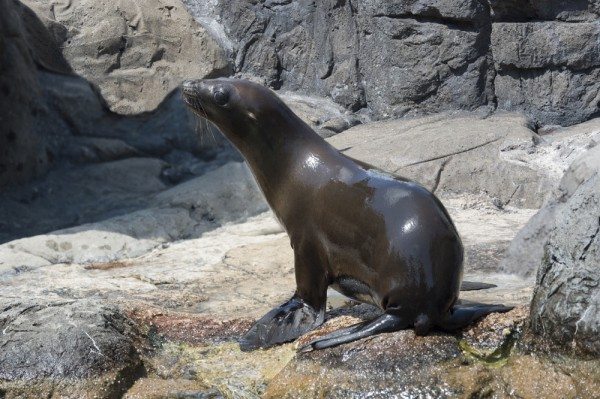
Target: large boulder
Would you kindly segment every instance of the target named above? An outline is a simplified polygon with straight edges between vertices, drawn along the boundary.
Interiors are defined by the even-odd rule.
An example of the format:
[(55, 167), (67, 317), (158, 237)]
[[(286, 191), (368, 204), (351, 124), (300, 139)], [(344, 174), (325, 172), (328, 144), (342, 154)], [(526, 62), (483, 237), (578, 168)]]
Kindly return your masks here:
[(598, 21), (600, 6), (599, 1), (512, 1), (439, 0), (426, 2), (413, 0), (397, 2), (374, 0), (356, 2), (342, 1), (298, 1), (232, 2), (221, 0), (207, 3), (194, 0), (184, 0), (185, 4), (194, 16), (235, 59), (234, 71), (242, 75), (260, 76), (270, 87), (303, 91), (329, 97), (350, 110), (364, 109), (377, 119), (422, 114), (454, 109), (472, 110), (482, 106), (527, 112), (541, 125), (553, 124), (568, 125), (581, 122), (598, 113)]
[(18, 299), (0, 298), (0, 347), (0, 393), (13, 397), (50, 397), (56, 389), (65, 397), (91, 397), (108, 398), (120, 396), (144, 370), (134, 343), (136, 332), (134, 324), (113, 306), (104, 304), (97, 300), (68, 300), (41, 298)]
[(473, 109), (486, 104), (492, 97), (491, 81), (488, 76), (491, 65), (488, 55), (488, 45), (489, 26), (485, 7), (478, 1), (456, 1), (435, 1), (426, 6), (416, 1), (399, 2), (367, 1), (358, 6), (357, 28), (360, 35), (358, 49), (361, 80), (364, 87), (366, 104), (376, 115), (383, 118), (436, 112), (452, 109)]
[(230, 66), (227, 55), (193, 19), (179, 0), (145, 2), (142, 8), (136, 1), (126, 0), (116, 3), (108, 1), (80, 0), (61, 5), (49, 0), (26, 0), (25, 2), (51, 30), (65, 57), (77, 73), (97, 85), (112, 111), (128, 114), (154, 110), (172, 90), (186, 78), (196, 78), (229, 74)]
[(550, 339), (557, 344), (575, 352), (595, 356), (600, 355), (600, 257), (600, 146), (596, 146), (575, 162), (565, 174), (561, 185), (564, 189), (561, 197), (546, 221), (548, 234), (545, 242), (543, 256), (539, 259), (536, 286), (531, 307), (531, 323), (533, 331)]
[[(592, 151), (587, 152), (600, 142), (600, 118), (585, 123), (556, 131), (544, 137), (549, 143), (544, 154), (538, 164), (547, 171), (552, 171), (553, 175), (560, 176), (559, 184), (554, 192), (548, 192), (544, 206), (530, 219), (524, 228), (520, 230), (512, 241), (505, 256), (500, 262), (499, 269), (504, 272), (516, 274), (525, 277), (533, 276), (537, 271), (541, 260), (544, 256), (545, 247), (549, 236), (555, 225), (555, 220), (557, 213), (564, 206), (564, 202), (571, 198), (583, 182), (590, 178), (599, 168), (593, 164)], [(532, 154), (526, 155), (531, 158)]]

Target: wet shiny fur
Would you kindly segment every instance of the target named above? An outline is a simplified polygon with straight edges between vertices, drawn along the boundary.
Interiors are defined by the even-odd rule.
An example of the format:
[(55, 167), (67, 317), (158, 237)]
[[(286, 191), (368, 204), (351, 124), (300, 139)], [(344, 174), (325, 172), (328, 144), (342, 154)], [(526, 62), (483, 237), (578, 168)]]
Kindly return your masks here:
[(381, 317), (328, 335), (305, 346), (302, 350), (321, 349), (379, 333), (414, 327), (417, 334), (426, 334), (433, 328), (451, 331), (465, 326), (487, 313), (510, 309), (500, 305), (457, 306), (462, 275), (463, 249), (459, 235), (446, 209), (432, 193), (417, 183), (385, 172), (341, 153), (320, 137), (285, 105), (272, 91), (258, 84), (236, 79), (186, 81), (182, 87), (185, 102), (199, 115), (213, 122), (245, 158), (271, 207), (289, 235), (294, 252), (297, 289), (292, 298), (257, 321), (241, 340), (240, 346), (246, 350), (288, 342), (323, 323), (327, 290), (329, 286), (351, 298), (376, 305), (384, 311)]

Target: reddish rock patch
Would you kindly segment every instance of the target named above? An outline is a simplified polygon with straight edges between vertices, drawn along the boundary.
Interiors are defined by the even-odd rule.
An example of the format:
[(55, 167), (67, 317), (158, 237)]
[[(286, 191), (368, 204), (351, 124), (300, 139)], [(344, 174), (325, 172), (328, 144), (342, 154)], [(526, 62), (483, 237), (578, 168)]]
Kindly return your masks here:
[(200, 345), (222, 341), (236, 339), (242, 335), (250, 326), (253, 320), (248, 318), (227, 320), (219, 320), (208, 316), (200, 315), (164, 312), (159, 310), (135, 308), (127, 311), (128, 316), (138, 324), (152, 329), (167, 340), (184, 343), (192, 345)]

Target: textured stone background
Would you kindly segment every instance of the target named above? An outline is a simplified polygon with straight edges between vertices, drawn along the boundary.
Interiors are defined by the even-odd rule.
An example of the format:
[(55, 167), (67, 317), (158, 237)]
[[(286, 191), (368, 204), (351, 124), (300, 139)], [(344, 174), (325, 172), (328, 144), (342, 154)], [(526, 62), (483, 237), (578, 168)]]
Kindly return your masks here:
[[(0, 350), (0, 397), (259, 397), (333, 396), (540, 397), (594, 397), (600, 390), (600, 355), (599, 191), (600, 93), (600, 0), (324, 0), (320, 1), (130, 0), (0, 0)], [(518, 305), (513, 312), (488, 317), (465, 331), (462, 339), (442, 334), (417, 339), (411, 331), (385, 335), (308, 356), (296, 356), (293, 343), (266, 351), (241, 354), (235, 341), (255, 318), (290, 296), (294, 286), (291, 248), (283, 229), (275, 222), (246, 166), (212, 126), (193, 117), (182, 103), (177, 87), (183, 79), (234, 75), (267, 84), (309, 125), (345, 154), (421, 182), (444, 202), (459, 230), (466, 248), (466, 279), (494, 282), (498, 288), (462, 294), (462, 299)], [(331, 294), (331, 327), (346, 325), (373, 314)]]
[[(111, 143), (88, 138), (75, 140), (82, 149), (70, 149), (69, 155), (111, 146), (112, 151), (130, 151), (132, 130), (143, 131), (155, 145), (171, 141), (195, 148), (197, 154), (207, 151), (194, 144), (194, 123), (185, 113), (177, 95), (171, 94), (183, 79), (236, 74), (262, 81), (273, 88), (328, 98), (353, 114), (353, 120), (387, 119), (455, 110), (495, 109), (525, 112), (535, 129), (556, 125), (570, 126), (600, 115), (600, 0), (576, 1), (541, 0), (519, 1), (475, 0), (336, 0), (308, 1), (148, 0), (141, 3), (130, 0), (109, 1), (3, 0), (1, 52), (2, 123), (0, 169), (0, 185), (27, 180), (44, 173), (56, 163), (65, 135), (111, 139)], [(143, 125), (128, 122), (114, 128), (112, 122), (122, 115), (141, 114)], [(353, 124), (337, 115), (330, 124), (337, 133)], [(90, 81), (78, 80), (74, 73)], [(55, 78), (56, 73), (71, 78)]]

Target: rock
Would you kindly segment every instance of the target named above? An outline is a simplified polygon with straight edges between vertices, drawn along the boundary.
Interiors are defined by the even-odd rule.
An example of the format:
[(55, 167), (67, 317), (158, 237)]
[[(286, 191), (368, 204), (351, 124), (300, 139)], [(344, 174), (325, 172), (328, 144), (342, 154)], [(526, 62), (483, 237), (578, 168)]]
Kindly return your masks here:
[(383, 334), (368, 340), (363, 340), (326, 350), (313, 352), (305, 355), (299, 355), (282, 370), (267, 387), (264, 398), (312, 398), (322, 396), (333, 398), (366, 397), (375, 394), (381, 397), (399, 396), (414, 397), (418, 396), (447, 397), (447, 392), (436, 372), (440, 364), (453, 360), (461, 353), (454, 338), (448, 335), (432, 336), (422, 339), (418, 337), (411, 331), (403, 331), (390, 334)]
[(34, 117), (38, 113), (40, 105), (40, 86), (37, 80), (37, 70), (34, 59), (29, 49), (28, 35), (24, 23), (20, 17), (19, 8), (12, 0), (1, 0), (0, 7), (3, 10), (0, 17), (0, 186), (27, 181), (44, 173), (49, 162), (45, 151), (43, 138), (34, 129)]
[(124, 258), (132, 258), (145, 254), (160, 244), (190, 235), (196, 223), (190, 217), (188, 212), (182, 209), (147, 209), (93, 224), (85, 224), (68, 229), (56, 231), (52, 233), (11, 241), (7, 247), (15, 251), (27, 253), (46, 260), (52, 264), (61, 263), (77, 263), (82, 264), (108, 262)]
[(123, 114), (132, 114), (154, 110), (173, 89), (184, 79), (223, 75), (227, 75), (230, 68), (226, 55), (204, 30), (193, 20), (179, 0), (157, 1), (147, 4), (142, 8), (133, 1), (124, 1), (114, 6), (111, 2), (79, 1), (64, 7), (56, 7), (53, 2), (45, 0), (30, 0), (24, 2), (39, 15), (48, 17), (40, 19), (49, 27), (61, 26), (60, 34), (55, 36), (64, 56), (76, 72), (99, 87), (111, 110)]
[(323, 138), (330, 137), (362, 122), (355, 115), (351, 115), (340, 106), (329, 99), (312, 96), (303, 95), (292, 92), (277, 92), (280, 97), (292, 110), (297, 115)]
[(136, 149), (119, 139), (109, 139), (94, 137), (83, 137), (81, 138), (75, 138), (71, 141), (68, 141), (62, 149), (62, 156), (69, 161), (76, 163), (87, 163), (111, 161), (142, 155)]
[(352, 111), (368, 106), (377, 117), (400, 116), (411, 110), (415, 113), (432, 112), (451, 108), (472, 109), (486, 104), (491, 92), (491, 86), (487, 79), (488, 67), (486, 37), (489, 27), (484, 26), (489, 17), (484, 6), (480, 2), (469, 0), (453, 0), (424, 3), (416, 1), (396, 3), (373, 1), (357, 3), (328, 1), (312, 3), (296, 2), (234, 3), (222, 1), (212, 3), (210, 12), (195, 1), (189, 0), (185, 2), (197, 19), (212, 30), (222, 42), (233, 43), (236, 73), (260, 76), (270, 87), (311, 93), (332, 98), (335, 102)]
[[(244, 219), (266, 210), (267, 206), (247, 167), (240, 163), (229, 164), (168, 190), (159, 178), (162, 162), (151, 159), (136, 158), (89, 167), (84, 176), (88, 182), (94, 182), (100, 192), (92, 190), (89, 197), (73, 192), (58, 192), (59, 198), (68, 197), (69, 214), (76, 214), (80, 221), (97, 219), (115, 212), (124, 214), (91, 224), (80, 224), (75, 227), (13, 241), (0, 246), (0, 253), (6, 254), (0, 260), (0, 275), (7, 273), (12, 274), (16, 267), (32, 268), (50, 263), (76, 263), (83, 264), (108, 262), (143, 255), (161, 244), (185, 238), (196, 237), (223, 224)], [(39, 218), (44, 212), (48, 212), (47, 201), (57, 201), (54, 195), (39, 200), (34, 205), (38, 212), (32, 215)], [(105, 207), (88, 210), (99, 194), (105, 197)], [(46, 218), (43, 223), (64, 223), (64, 215), (58, 214), (54, 220)], [(104, 182), (105, 178), (120, 174), (121, 180)], [(135, 212), (128, 212), (134, 205), (146, 208)], [(13, 208), (6, 208), (6, 214), (21, 210)], [(24, 224), (30, 220), (19, 220)], [(31, 205), (22, 209), (32, 209)], [(39, 224), (31, 228), (40, 228)]]
[(178, 209), (182, 208), (188, 210), (191, 216), (198, 219), (203, 219), (216, 223), (223, 224), (229, 222), (241, 220), (267, 210), (268, 206), (251, 173), (245, 163), (232, 162), (220, 168), (188, 181), (157, 195), (153, 202), (157, 206), (166, 206)]
[[(567, 171), (563, 180), (566, 184), (568, 192), (554, 207), (552, 219), (544, 221), (548, 225), (543, 257), (538, 260), (539, 268), (537, 274), (536, 287), (531, 307), (531, 319), (533, 331), (551, 340), (556, 344), (579, 354), (598, 356), (600, 352), (600, 289), (600, 274), (597, 266), (600, 262), (600, 166), (600, 145), (590, 150)], [(581, 181), (577, 189), (573, 190), (573, 182)]]
[(510, 157), (518, 148), (535, 149), (540, 143), (539, 137), (529, 129), (527, 119), (515, 114), (495, 115), (487, 118), (472, 114), (442, 115), (359, 125), (333, 137), (328, 141), (348, 155), (372, 164), (385, 170), (417, 181), (436, 193), (483, 193), (492, 198), (496, 197), (504, 204), (513, 204), (520, 207), (540, 207), (551, 188), (557, 185), (557, 178), (548, 175), (545, 170), (526, 160), (516, 162)]
[[(0, 328), (3, 332), (0, 338), (0, 345), (3, 349), (0, 355), (0, 392), (11, 398), (24, 394), (28, 397), (33, 397), (35, 392), (52, 395), (55, 390), (62, 391), (69, 397), (88, 397), (92, 392), (103, 398), (113, 397), (123, 393), (143, 371), (141, 360), (134, 346), (135, 326), (113, 306), (104, 304), (97, 300), (70, 301), (42, 298), (30, 298), (26, 300), (4, 298), (0, 307)], [(71, 386), (64, 383), (71, 379)], [(23, 386), (22, 381), (27, 381), (28, 385)], [(89, 382), (86, 387), (81, 381)]]
[[(47, 2), (33, 4), (39, 15), (20, 3), (10, 1), (2, 8), (7, 11), (2, 15), (12, 21), (4, 23), (0, 45), (3, 72), (0, 78), (0, 87), (5, 95), (0, 97), (0, 102), (10, 100), (2, 108), (3, 128), (0, 132), (1, 147), (7, 153), (0, 152), (0, 186), (10, 183), (25, 182), (67, 162), (95, 162), (119, 159), (130, 156), (145, 155), (164, 156), (174, 149), (185, 150), (199, 157), (211, 158), (224, 147), (224, 143), (201, 143), (198, 139), (196, 119), (185, 108), (178, 92), (168, 96), (160, 105), (157, 110), (132, 117), (124, 117), (110, 112), (105, 102), (93, 85), (72, 73), (68, 63), (63, 58), (55, 39), (67, 34), (60, 24), (51, 21), (52, 13), (40, 11)], [(153, 101), (162, 101), (153, 95)], [(48, 24), (46, 28), (40, 18)]]
[(558, 130), (543, 137), (551, 143), (544, 151), (539, 153), (538, 165), (557, 176), (562, 174), (560, 182), (554, 193), (550, 193), (547, 202), (518, 233), (510, 245), (504, 258), (500, 263), (500, 270), (524, 276), (530, 276), (535, 274), (544, 255), (544, 249), (550, 233), (554, 226), (557, 210), (561, 208), (563, 203), (571, 197), (584, 181), (588, 180), (599, 168), (596, 159), (585, 154), (593, 147), (600, 141), (600, 119), (595, 119), (588, 122), (575, 126)]
[(518, 69), (541, 69), (549, 67), (565, 67), (571, 69), (581, 70), (600, 66), (600, 49), (597, 43), (600, 38), (600, 26), (596, 23), (580, 23), (575, 25), (562, 22), (533, 22), (529, 23), (493, 23), (492, 38), (492, 45), (495, 62), (502, 71), (511, 67)]
[(561, 0), (487, 0), (491, 8), (492, 18), (496, 21), (512, 21), (545, 20), (556, 20), (570, 22), (593, 22), (597, 20), (600, 15), (600, 3), (596, 0), (572, 0), (567, 3)]
[(186, 379), (175, 379), (145, 378), (136, 381), (135, 385), (128, 390), (123, 398), (126, 399), (161, 399), (165, 398), (202, 399), (222, 399), (225, 397), (216, 389), (208, 389), (202, 382)]
[(365, 11), (372, 15), (379, 14), (399, 17), (403, 16), (415, 18), (423, 18), (440, 19), (440, 21), (468, 22), (470, 23), (482, 20), (487, 17), (487, 10), (485, 5), (475, 0), (435, 0), (424, 2), (417, 0), (410, 0), (391, 2), (384, 0), (370, 0), (361, 5)]
[(44, 181), (40, 181), (0, 193), (0, 227), (0, 242), (31, 235), (40, 234), (77, 225), (93, 222), (142, 208), (147, 205), (152, 194), (165, 190), (167, 186), (161, 179), (161, 174), (166, 165), (163, 161), (152, 158), (129, 158), (127, 159), (75, 168), (58, 169), (50, 173)]
[[(487, 28), (481, 28), (482, 20), (468, 20), (469, 15), (476, 17), (481, 6), (477, 1), (463, 1), (470, 4), (464, 8), (466, 15), (456, 15), (456, 10), (450, 18), (423, 7), (422, 13), (411, 14), (410, 9), (386, 13), (386, 9), (393, 6), (375, 6), (373, 10), (364, 10), (359, 20), (360, 38), (359, 58), (367, 105), (378, 116), (384, 118), (423, 114), (453, 109), (464, 109), (471, 110), (488, 103), (491, 93), (490, 83), (487, 77), (489, 66), (485, 36)], [(459, 5), (454, 4), (453, 10), (461, 9)], [(446, 4), (455, 2), (436, 2)]]
[(556, 124), (569, 125), (587, 120), (599, 112), (598, 95), (600, 91), (600, 48), (597, 44), (600, 39), (600, 26), (596, 23), (528, 22), (526, 23), (494, 23), (492, 29), (491, 46), (497, 71), (495, 86), (499, 107), (508, 110), (522, 110), (544, 124)]

